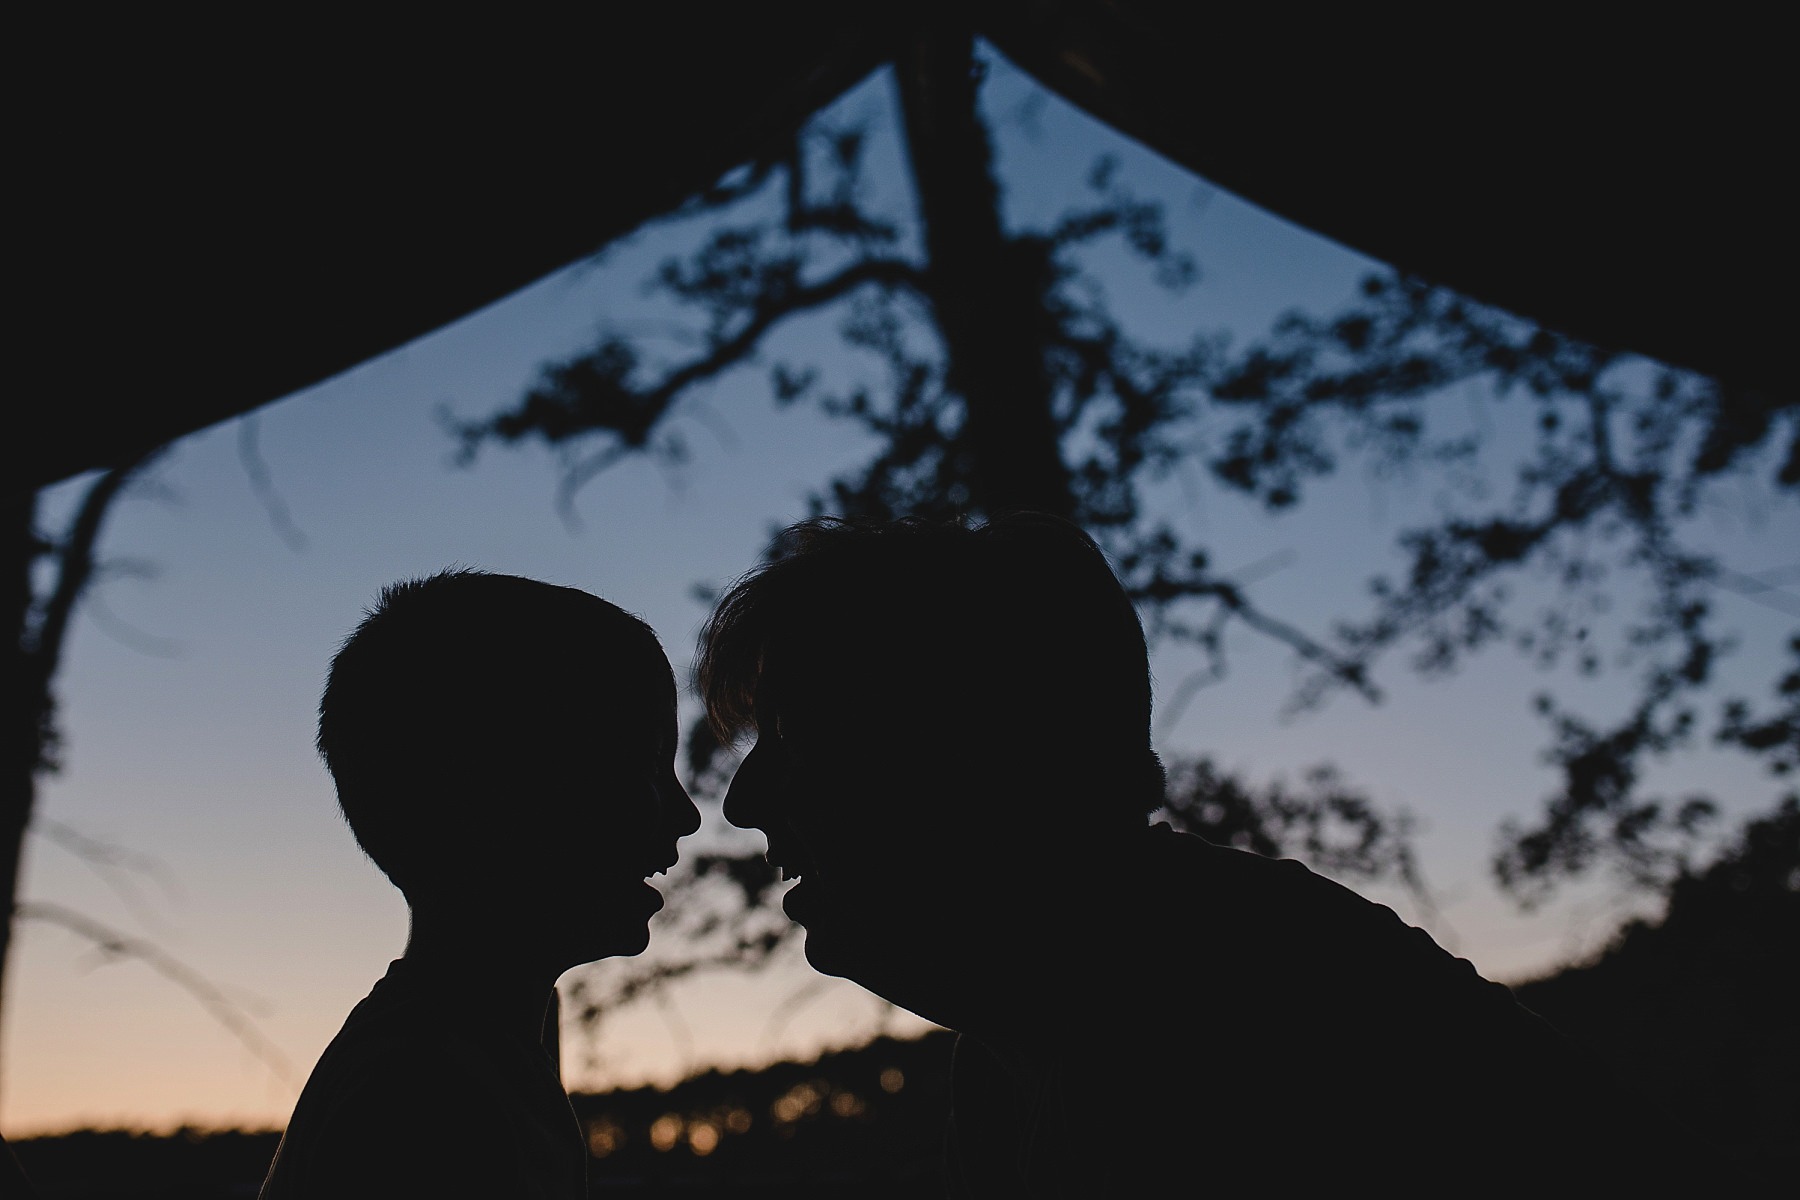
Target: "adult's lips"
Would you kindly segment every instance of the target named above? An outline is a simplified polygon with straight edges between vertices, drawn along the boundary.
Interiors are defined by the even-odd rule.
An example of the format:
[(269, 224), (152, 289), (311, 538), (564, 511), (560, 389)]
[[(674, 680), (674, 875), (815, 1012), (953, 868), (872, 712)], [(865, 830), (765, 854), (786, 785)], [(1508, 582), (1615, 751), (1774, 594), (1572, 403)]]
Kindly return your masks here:
[(778, 880), (793, 883), (782, 898), (783, 911), (793, 920), (805, 924), (805, 914), (814, 910), (810, 903), (819, 886), (818, 881), (819, 873), (816, 866), (794, 843), (772, 841), (765, 859), (775, 869)]
[(807, 857), (790, 844), (782, 846), (772, 842), (769, 850), (765, 855), (765, 859), (776, 871), (778, 879), (782, 881), (798, 880), (807, 874), (815, 872), (816, 868)]

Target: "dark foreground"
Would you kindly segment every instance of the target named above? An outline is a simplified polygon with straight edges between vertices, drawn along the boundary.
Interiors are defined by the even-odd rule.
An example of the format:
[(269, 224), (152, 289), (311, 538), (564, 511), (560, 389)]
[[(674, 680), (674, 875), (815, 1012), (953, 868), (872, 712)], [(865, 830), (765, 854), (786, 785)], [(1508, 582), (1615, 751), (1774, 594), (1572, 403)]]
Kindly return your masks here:
[[(779, 1063), (759, 1071), (706, 1072), (665, 1091), (647, 1087), (571, 1097), (589, 1140), (591, 1193), (595, 1196), (807, 1196), (938, 1197), (945, 1193), (940, 1166), (951, 1040), (941, 1032), (918, 1040), (883, 1039), (806, 1063)], [(279, 1140), (279, 1132), (181, 1130), (166, 1136), (117, 1131), (82, 1131), (13, 1143), (16, 1155), (44, 1200), (240, 1200), (254, 1197)], [(450, 1154), (478, 1132), (461, 1127), (454, 1112), (443, 1113), (443, 1143), (420, 1151)]]
[[(1521, 999), (1609, 1065), (1631, 1093), (1657, 1105), (1746, 1177), (1768, 1181), (1772, 1195), (1800, 1174), (1800, 982), (1800, 878), (1785, 834), (1782, 844), (1757, 847), (1677, 886), (1663, 922), (1630, 927), (1600, 960), (1515, 989)], [(941, 1161), (952, 1038), (941, 1033), (910, 1041), (883, 1039), (806, 1063), (779, 1063), (759, 1071), (707, 1072), (666, 1091), (646, 1088), (572, 1097), (589, 1141), (591, 1194), (596, 1197), (942, 1197)], [(280, 1136), (277, 1132), (181, 1131), (164, 1137), (117, 1131), (81, 1131), (14, 1142), (17, 1157), (45, 1200), (242, 1200), (254, 1197)], [(441, 1143), (420, 1152), (451, 1154), (478, 1134), (446, 1110)], [(1196, 1171), (1213, 1155), (1230, 1150), (1196, 1143)]]

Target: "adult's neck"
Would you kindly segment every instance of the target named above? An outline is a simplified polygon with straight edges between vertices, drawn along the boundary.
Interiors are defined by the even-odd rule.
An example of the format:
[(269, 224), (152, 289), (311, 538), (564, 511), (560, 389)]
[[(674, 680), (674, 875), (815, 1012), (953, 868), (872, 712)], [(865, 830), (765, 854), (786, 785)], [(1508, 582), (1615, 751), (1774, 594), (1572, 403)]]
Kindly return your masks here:
[(1140, 952), (1148, 870), (1149, 826), (1133, 826), (1095, 831), (1090, 836), (1035, 846), (1019, 860), (1030, 865), (996, 893), (996, 906), (958, 949), (954, 968), (943, 973), (939, 1007), (944, 1015), (921, 1014), (977, 1039), (1014, 1066), (1039, 1061), (1076, 1026), (1092, 1021), (1116, 992), (1119, 977)]

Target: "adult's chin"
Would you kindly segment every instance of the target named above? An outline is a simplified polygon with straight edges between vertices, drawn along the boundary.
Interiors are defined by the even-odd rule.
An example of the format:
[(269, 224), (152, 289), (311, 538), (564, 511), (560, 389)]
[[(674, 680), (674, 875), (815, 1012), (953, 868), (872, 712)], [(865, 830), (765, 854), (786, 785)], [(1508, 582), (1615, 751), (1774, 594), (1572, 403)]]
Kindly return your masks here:
[(842, 924), (825, 918), (804, 927), (804, 953), (809, 965), (820, 974), (845, 979), (885, 997), (891, 971), (880, 945), (866, 937), (854, 923)]
[(842, 975), (834, 949), (840, 943), (832, 924), (829, 906), (820, 902), (820, 886), (817, 881), (803, 879), (788, 889), (781, 901), (783, 911), (788, 918), (803, 928), (804, 952), (808, 962), (815, 970), (828, 975)]
[(828, 976), (843, 978), (860, 983), (858, 963), (854, 954), (846, 954), (841, 942), (827, 930), (819, 930), (808, 927), (805, 934), (804, 951), (808, 963), (815, 971)]
[(650, 935), (647, 922), (632, 926), (619, 926), (604, 931), (590, 943), (588, 949), (594, 952), (588, 961), (597, 961), (605, 958), (641, 955), (648, 947)]
[(803, 879), (792, 885), (781, 898), (782, 911), (793, 921), (811, 931), (824, 914), (817, 900), (820, 885), (815, 880)]
[(808, 930), (805, 943), (805, 955), (810, 966), (821, 974), (846, 980), (891, 1003), (927, 1019), (946, 1024), (941, 1014), (944, 1005), (925, 1003), (924, 997), (935, 995), (942, 982), (914, 966), (910, 971), (904, 962), (897, 962), (860, 940), (843, 941), (827, 931)]
[(955, 988), (964, 971), (950, 967), (950, 959), (935, 946), (921, 946), (911, 932), (886, 930), (865, 914), (847, 912), (841, 907), (833, 907), (829, 913), (816, 913), (805, 923), (804, 953), (810, 967), (821, 974), (846, 979), (896, 1005), (936, 1021), (926, 1010), (937, 1011), (943, 1005), (926, 1003), (927, 998)]

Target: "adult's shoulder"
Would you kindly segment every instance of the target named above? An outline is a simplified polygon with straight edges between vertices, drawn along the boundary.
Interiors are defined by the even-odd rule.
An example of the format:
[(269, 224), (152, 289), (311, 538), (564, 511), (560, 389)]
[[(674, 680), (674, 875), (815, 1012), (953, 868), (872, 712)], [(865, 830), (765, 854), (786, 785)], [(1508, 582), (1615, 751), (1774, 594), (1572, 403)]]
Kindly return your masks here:
[(1174, 923), (1191, 924), (1209, 940), (1226, 939), (1236, 934), (1284, 943), (1297, 938), (1313, 941), (1334, 941), (1353, 928), (1376, 934), (1396, 934), (1407, 928), (1390, 908), (1373, 902), (1294, 859), (1266, 857), (1252, 852), (1218, 844), (1160, 823), (1145, 831), (1144, 876), (1154, 905)]
[(1186, 887), (1219, 890), (1249, 888), (1264, 891), (1292, 892), (1303, 890), (1339, 903), (1358, 901), (1369, 903), (1352, 890), (1316, 872), (1297, 859), (1268, 857), (1244, 849), (1218, 844), (1199, 835), (1176, 830), (1164, 821), (1146, 827), (1142, 841), (1145, 864), (1165, 881), (1177, 881)]
[(1206, 979), (1214, 1006), (1228, 1006), (1234, 998), (1274, 1019), (1294, 1005), (1348, 1022), (1417, 1021), (1423, 1013), (1434, 1019), (1478, 1020), (1484, 1011), (1495, 1020), (1517, 1022), (1523, 1013), (1508, 988), (1484, 979), (1471, 963), (1444, 950), (1428, 932), (1408, 924), (1394, 911), (1292, 859), (1272, 859), (1157, 825), (1145, 836), (1146, 913), (1140, 936), (1158, 961)]

